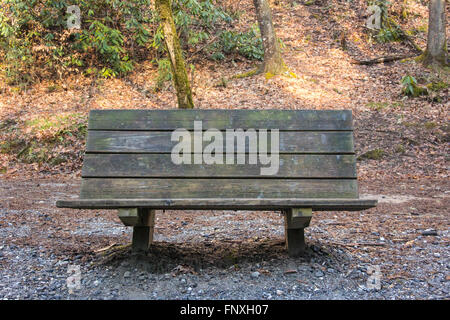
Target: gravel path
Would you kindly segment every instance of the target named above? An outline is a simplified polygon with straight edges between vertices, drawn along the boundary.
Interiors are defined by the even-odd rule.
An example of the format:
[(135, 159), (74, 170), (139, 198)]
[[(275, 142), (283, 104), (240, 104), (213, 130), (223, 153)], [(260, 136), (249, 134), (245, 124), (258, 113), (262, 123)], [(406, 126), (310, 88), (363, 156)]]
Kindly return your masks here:
[[(409, 191), (397, 196), (384, 188), (385, 196), (381, 196), (376, 182), (362, 182), (361, 193), (379, 195), (380, 203), (377, 208), (361, 213), (337, 212), (321, 212), (314, 214), (312, 224), (306, 231), (308, 250), (304, 257), (296, 259), (289, 258), (284, 250), (282, 216), (275, 212), (215, 211), (157, 212), (155, 243), (146, 255), (132, 254), (128, 245), (132, 230), (122, 226), (113, 211), (56, 209), (54, 205), (55, 199), (75, 194), (79, 185), (54, 181), (0, 181), (0, 287), (0, 298), (7, 299), (450, 299), (450, 266), (448, 204), (448, 193), (442, 184), (437, 190), (434, 182), (405, 183)], [(77, 277), (67, 272), (74, 266), (80, 268), (80, 286), (69, 292), (67, 281)], [(374, 281), (371, 289), (369, 277), (374, 280), (378, 275), (380, 288)], [(371, 273), (379, 267), (379, 273)]]

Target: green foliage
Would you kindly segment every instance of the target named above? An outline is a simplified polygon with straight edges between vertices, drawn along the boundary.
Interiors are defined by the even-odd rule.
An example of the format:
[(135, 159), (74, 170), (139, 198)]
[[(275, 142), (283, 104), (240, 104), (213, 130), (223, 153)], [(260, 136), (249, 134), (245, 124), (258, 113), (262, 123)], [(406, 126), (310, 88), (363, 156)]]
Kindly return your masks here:
[(401, 82), (403, 86), (402, 91), (403, 94), (408, 96), (415, 97), (422, 95), (426, 95), (427, 93), (427, 89), (422, 87), (418, 86), (417, 81), (413, 76), (407, 75), (402, 78)]
[(375, 35), (375, 39), (379, 42), (382, 43), (386, 43), (396, 41), (400, 41), (403, 37), (400, 29), (395, 25), (396, 26), (391, 26), (385, 27), (379, 30), (379, 32)]
[(27, 84), (33, 81), (32, 73), (29, 72), (33, 66), (34, 60), (30, 50), (28, 41), (21, 41), (16, 39), (12, 39), (7, 43), (8, 49), (2, 56), (3, 56), (4, 69), (3, 70), (5, 75), (7, 79), (7, 83), (11, 85), (23, 84)]
[(413, 96), (415, 93), (415, 89), (417, 86), (417, 81), (413, 76), (407, 75), (402, 78), (401, 82), (403, 86), (402, 92), (407, 95), (409, 95)]
[(255, 26), (254, 26), (248, 31), (243, 33), (230, 31), (225, 31), (221, 33), (218, 41), (213, 44), (210, 48), (212, 52), (210, 58), (214, 60), (221, 60), (225, 58), (225, 54), (235, 53), (243, 56), (249, 59), (256, 60), (263, 60), (264, 54), (261, 37), (259, 37), (259, 29)]
[[(222, 9), (214, 5), (212, 0), (205, 0), (201, 1), (197, 0), (173, 0), (172, 6), (175, 24), (177, 28), (180, 40), (183, 46), (193, 46), (201, 43), (211, 38), (211, 36), (217, 32), (217, 27), (224, 23), (230, 23), (232, 20), (231, 16)], [(151, 45), (154, 48), (159, 51), (163, 51), (163, 34), (161, 28), (156, 28)]]
[(191, 38), (203, 38), (207, 39), (211, 33), (212, 29), (220, 22), (230, 23), (232, 20), (230, 16), (223, 10), (213, 5), (212, 0), (176, 0), (173, 5), (174, 17), (175, 23), (183, 35), (180, 37), (189, 43), (196, 41)]
[(164, 59), (160, 59), (157, 61), (158, 67), (158, 76), (156, 81), (156, 85), (155, 89), (157, 90), (161, 90), (164, 83), (171, 80), (172, 79), (171, 68), (169, 59), (165, 58)]
[(106, 78), (128, 73), (132, 68), (132, 64), (123, 46), (124, 42), (124, 38), (122, 34), (119, 30), (111, 28), (99, 21), (92, 20), (88, 30), (83, 30), (79, 35), (79, 49), (86, 51), (92, 48), (99, 54), (102, 61), (107, 67), (103, 67), (101, 71), (101, 75)]
[[(129, 58), (133, 51), (142, 46), (148, 41), (149, 32), (145, 24), (152, 22), (152, 14), (147, 9), (151, 4), (150, 0), (132, 0), (124, 2), (116, 0), (3, 0), (0, 12), (0, 55), (5, 57), (3, 71), (12, 84), (26, 81), (30, 82), (39, 77), (47, 77), (56, 73), (60, 78), (65, 74), (76, 71), (81, 68), (93, 68), (92, 64), (95, 64), (101, 75), (106, 77), (124, 74), (132, 70), (132, 63)], [(79, 6), (81, 13), (81, 29), (67, 29), (67, 21), (70, 16), (67, 12), (67, 6), (74, 5)], [(126, 37), (129, 43), (124, 43)], [(17, 60), (18, 55), (23, 58)]]
[[(152, 0), (2, 0), (0, 11), (0, 68), (10, 84), (30, 83), (41, 78), (62, 77), (68, 74), (82, 71), (87, 75), (94, 75), (104, 77), (113, 77), (125, 75), (132, 70), (136, 61), (150, 56), (158, 60), (164, 50), (162, 30), (158, 27), (159, 23), (157, 15), (153, 10)], [(254, 30), (242, 34), (238, 32), (226, 31), (232, 21), (232, 17), (212, 0), (173, 0), (173, 13), (182, 46), (186, 49), (203, 45), (212, 39), (217, 37), (219, 44), (215, 51), (215, 58), (222, 59), (229, 53), (236, 53), (251, 59), (261, 59), (262, 55), (260, 40), (254, 38), (256, 34)], [(81, 12), (81, 29), (67, 29), (67, 22), (69, 15), (66, 8), (71, 5), (77, 5)], [(220, 50), (221, 45), (225, 50)]]

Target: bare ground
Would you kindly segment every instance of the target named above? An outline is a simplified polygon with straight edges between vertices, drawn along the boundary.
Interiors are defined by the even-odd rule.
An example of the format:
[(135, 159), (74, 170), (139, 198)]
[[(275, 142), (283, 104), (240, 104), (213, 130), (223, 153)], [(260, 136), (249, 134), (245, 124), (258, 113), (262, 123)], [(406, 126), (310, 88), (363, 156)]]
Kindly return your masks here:
[[(45, 299), (63, 298), (92, 299), (130, 298), (157, 299), (271, 299), (448, 299), (450, 286), (449, 222), (447, 209), (449, 202), (448, 183), (430, 180), (400, 181), (363, 181), (359, 190), (363, 196), (377, 197), (380, 202), (377, 208), (362, 212), (316, 212), (306, 233), (308, 249), (304, 257), (296, 259), (288, 258), (284, 248), (282, 216), (277, 212), (215, 211), (175, 211), (157, 212), (155, 243), (146, 256), (132, 254), (127, 246), (130, 240), (131, 230), (123, 227), (113, 211), (57, 209), (54, 205), (55, 199), (74, 195), (78, 190), (79, 184), (71, 180), (42, 179), (33, 181), (25, 180), (1, 181), (1, 244), (0, 295), (4, 298), (22, 298)], [(69, 294), (66, 286), (67, 266), (73, 264), (80, 265), (82, 270), (82, 289)], [(370, 266), (379, 266), (381, 273), (381, 290), (369, 290), (367, 286)]]

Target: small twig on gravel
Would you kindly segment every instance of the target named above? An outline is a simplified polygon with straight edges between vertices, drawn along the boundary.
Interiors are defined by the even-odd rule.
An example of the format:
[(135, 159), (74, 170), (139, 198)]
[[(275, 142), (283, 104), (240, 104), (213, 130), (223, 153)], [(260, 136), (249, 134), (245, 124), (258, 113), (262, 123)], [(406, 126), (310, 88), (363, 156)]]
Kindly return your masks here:
[(94, 251), (95, 253), (99, 253), (107, 250), (111, 248), (117, 244), (118, 243), (113, 242), (115, 243), (112, 243), (112, 244), (108, 246)]
[(402, 279), (409, 280), (413, 279), (413, 278), (409, 276), (397, 275), (391, 275), (393, 276), (388, 276), (387, 279), (390, 280)]
[(346, 246), (351, 246), (349, 247), (358, 246), (385, 246), (385, 243), (349, 243), (333, 242), (329, 241), (328, 243), (337, 245)]

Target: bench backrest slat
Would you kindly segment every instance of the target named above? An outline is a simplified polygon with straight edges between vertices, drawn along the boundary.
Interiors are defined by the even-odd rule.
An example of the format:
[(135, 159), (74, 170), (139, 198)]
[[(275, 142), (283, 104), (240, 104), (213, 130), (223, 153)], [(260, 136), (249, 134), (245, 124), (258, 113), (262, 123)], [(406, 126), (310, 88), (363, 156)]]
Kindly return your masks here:
[[(172, 149), (178, 142), (171, 141), (171, 131), (140, 131), (136, 132), (124, 131), (89, 131), (86, 149), (87, 153), (170, 153)], [(279, 134), (279, 152), (288, 154), (315, 153), (353, 154), (353, 136), (352, 132), (320, 131), (313, 132), (293, 131), (281, 131)], [(268, 148), (270, 151), (270, 134), (268, 134)], [(208, 142), (203, 142), (204, 146), (208, 145)], [(248, 147), (246, 144), (246, 152), (248, 152)]]
[[(83, 178), (106, 177), (133, 177), (152, 178), (177, 177), (194, 178), (198, 177), (207, 178), (223, 177), (232, 178), (261, 178), (260, 169), (266, 166), (259, 163), (255, 165), (245, 164), (236, 164), (182, 165), (173, 164), (170, 154), (85, 154), (82, 174)], [(326, 155), (304, 154), (280, 154), (279, 159), (279, 171), (270, 177), (279, 179), (284, 178), (356, 178), (355, 155)]]
[(312, 131), (323, 130), (346, 131), (353, 130), (352, 121), (352, 115), (350, 110), (319, 110), (243, 110), (92, 110), (89, 117), (88, 130), (131, 130), (154, 131), (167, 130), (171, 131), (180, 128), (193, 129), (194, 121), (203, 121), (203, 129), (214, 128), (220, 130), (238, 128), (246, 129), (250, 128), (259, 129), (277, 129), (289, 131)]
[[(358, 198), (356, 174), (356, 161), (354, 153), (351, 111), (279, 110), (92, 110), (89, 119), (87, 144), (82, 173), (81, 199), (147, 199), (246, 198), (250, 199), (311, 198)], [(279, 169), (277, 173), (269, 176), (261, 175), (261, 169), (268, 165), (249, 164), (248, 142), (245, 149), (245, 164), (174, 164), (171, 159), (171, 150), (179, 142), (171, 141), (171, 131), (182, 128), (193, 131), (195, 122), (202, 120), (203, 130), (218, 129), (225, 134), (226, 129), (268, 129), (279, 129)], [(205, 140), (203, 147), (211, 143)], [(268, 135), (269, 149), (271, 139)]]

